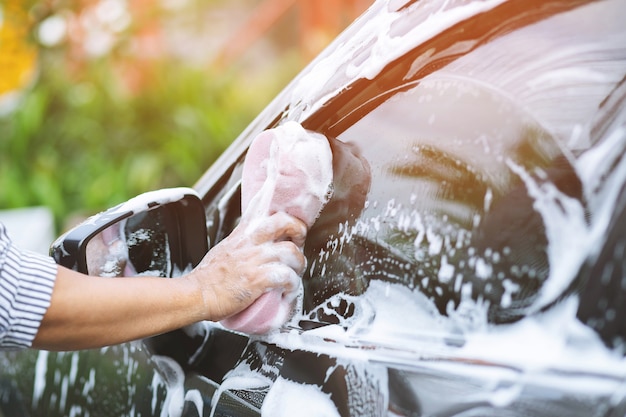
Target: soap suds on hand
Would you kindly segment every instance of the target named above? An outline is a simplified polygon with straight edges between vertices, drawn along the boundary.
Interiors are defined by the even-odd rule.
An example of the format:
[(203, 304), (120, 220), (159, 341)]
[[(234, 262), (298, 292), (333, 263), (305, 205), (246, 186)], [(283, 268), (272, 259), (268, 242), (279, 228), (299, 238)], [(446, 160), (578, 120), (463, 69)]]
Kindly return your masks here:
[[(327, 138), (320, 134), (308, 131), (296, 122), (288, 122), (283, 125), (263, 132), (254, 139), (244, 161), (242, 176), (242, 218), (251, 221), (257, 221), (279, 212), (284, 212), (301, 220), (310, 228), (315, 222), (332, 194), (333, 171), (332, 166), (332, 152)], [(245, 310), (221, 322), (225, 327), (251, 334), (262, 334), (278, 327), (286, 321), (292, 313), (298, 289), (288, 292), (274, 290), (264, 294)]]

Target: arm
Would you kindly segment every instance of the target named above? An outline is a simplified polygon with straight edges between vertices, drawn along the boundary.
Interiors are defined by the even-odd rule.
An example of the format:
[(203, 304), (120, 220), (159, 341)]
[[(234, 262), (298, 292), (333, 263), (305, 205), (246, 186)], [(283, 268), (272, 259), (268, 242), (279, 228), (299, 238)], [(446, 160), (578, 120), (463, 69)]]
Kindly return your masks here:
[(243, 310), (264, 292), (276, 288), (292, 288), (298, 285), (299, 276), (305, 268), (305, 259), (298, 247), (302, 246), (306, 233), (306, 225), (282, 212), (255, 223), (242, 223), (225, 239), (209, 251), (198, 267), (183, 277), (171, 279), (149, 277), (119, 278), (89, 277), (63, 267), (58, 268), (50, 306), (45, 314), (32, 347), (54, 350), (69, 350), (104, 346), (142, 338), (173, 330), (203, 320), (217, 321)]
[(90, 348), (120, 343), (161, 333), (199, 321), (203, 319), (201, 298), (188, 279), (166, 279), (153, 277), (121, 278), (108, 278), (87, 276), (66, 268), (59, 266), (50, 304), (33, 343), (33, 347), (50, 350), (68, 350)]

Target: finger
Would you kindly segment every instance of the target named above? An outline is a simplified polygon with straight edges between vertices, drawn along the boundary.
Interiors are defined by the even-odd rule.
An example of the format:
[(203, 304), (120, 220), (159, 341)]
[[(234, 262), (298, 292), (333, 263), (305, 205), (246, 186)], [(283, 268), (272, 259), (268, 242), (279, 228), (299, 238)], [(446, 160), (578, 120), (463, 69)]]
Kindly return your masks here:
[(288, 241), (280, 241), (278, 242), (268, 242), (256, 246), (256, 253), (250, 256), (249, 260), (259, 265), (280, 263), (285, 265), (293, 270), (298, 274), (302, 274), (306, 267), (306, 258), (301, 250), (294, 242)]
[(297, 246), (302, 247), (306, 239), (307, 229), (306, 224), (300, 220), (283, 212), (278, 212), (268, 217), (251, 222), (247, 229), (248, 233), (253, 233), (256, 244), (268, 241), (293, 241)]
[(286, 292), (292, 292), (296, 290), (300, 283), (300, 276), (290, 267), (282, 263), (270, 263), (262, 266), (260, 269), (267, 284), (269, 289), (282, 289)]
[(302, 251), (294, 242), (288, 241), (282, 241), (274, 244), (277, 254), (279, 262), (286, 265), (295, 271), (298, 275), (302, 275), (306, 267), (307, 260)]
[(271, 216), (272, 220), (277, 222), (277, 226), (274, 232), (274, 240), (289, 240), (295, 243), (297, 246), (302, 247), (306, 239), (308, 229), (305, 223), (299, 219), (283, 212), (279, 212)]

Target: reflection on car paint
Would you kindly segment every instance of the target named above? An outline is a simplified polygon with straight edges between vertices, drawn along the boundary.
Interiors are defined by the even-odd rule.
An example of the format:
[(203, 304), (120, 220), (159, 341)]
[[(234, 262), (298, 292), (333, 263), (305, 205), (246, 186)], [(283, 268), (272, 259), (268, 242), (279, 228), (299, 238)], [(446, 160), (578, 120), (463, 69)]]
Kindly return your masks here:
[[(89, 415), (94, 412), (94, 404), (98, 404), (98, 411), (104, 415), (136, 416), (137, 410), (159, 410), (163, 407), (167, 386), (162, 382), (162, 378), (152, 367), (147, 366), (149, 359), (145, 351), (138, 342), (101, 349), (75, 352), (52, 352), (42, 351), (36, 352), (36, 359), (33, 367), (34, 371), (32, 398), (32, 415), (57, 415), (72, 416)], [(68, 373), (59, 371), (68, 368)]]

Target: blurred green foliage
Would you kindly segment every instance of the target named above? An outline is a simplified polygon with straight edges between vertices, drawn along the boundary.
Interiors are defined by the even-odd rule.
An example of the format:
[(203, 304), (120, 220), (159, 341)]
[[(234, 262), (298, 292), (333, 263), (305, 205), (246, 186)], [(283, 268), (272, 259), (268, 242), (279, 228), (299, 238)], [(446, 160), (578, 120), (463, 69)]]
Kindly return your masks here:
[[(313, 2), (295, 2), (280, 16), (262, 0), (182, 0), (154, 2), (147, 0), (57, 0), (0, 0), (0, 155), (0, 210), (30, 206), (47, 206), (53, 211), (58, 233), (85, 217), (120, 203), (143, 192), (167, 187), (192, 186), (247, 125), (318, 51), (306, 46), (313, 42), (320, 49), (319, 38), (330, 39), (348, 22), (323, 13)], [(21, 91), (23, 97), (8, 114), (6, 97), (16, 91)], [(336, 10), (345, 12), (344, 5)]]
[(46, 205), (54, 212), (57, 229), (61, 233), (72, 216), (87, 216), (117, 204), (145, 191), (174, 186), (191, 186), (276, 93), (294, 72), (294, 66), (288, 59), (274, 63), (271, 78), (260, 74), (247, 76), (236, 71), (216, 73), (211, 70), (166, 60), (151, 63), (150, 85), (141, 94), (131, 95), (119, 87), (112, 64), (106, 59), (90, 61), (82, 70), (80, 79), (70, 76), (60, 61), (62, 56), (53, 51), (40, 55), (40, 74), (35, 86), (26, 93), (16, 110), (0, 119), (0, 209)]

